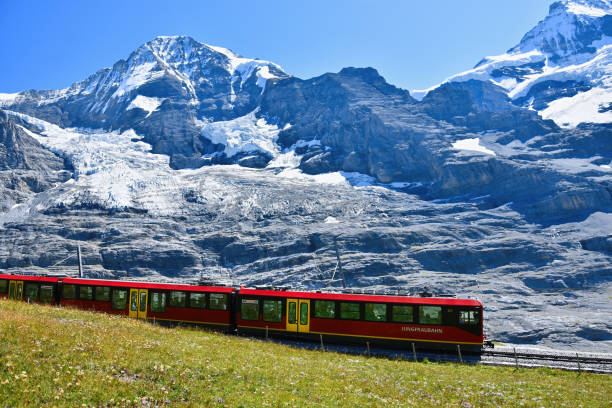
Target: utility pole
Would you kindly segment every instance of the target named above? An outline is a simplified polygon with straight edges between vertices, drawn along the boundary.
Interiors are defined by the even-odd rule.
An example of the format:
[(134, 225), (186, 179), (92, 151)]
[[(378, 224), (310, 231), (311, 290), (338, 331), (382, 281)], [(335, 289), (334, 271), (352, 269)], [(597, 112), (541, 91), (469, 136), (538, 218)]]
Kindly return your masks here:
[(82, 259), (81, 252), (81, 248), (79, 243), (77, 246), (78, 264), (78, 274), (79, 278), (83, 278)]
[(343, 288), (346, 288), (346, 284), (345, 279), (342, 268), (339, 251), (338, 249), (337, 240), (334, 240), (335, 251), (337, 259), (337, 265), (342, 281)]

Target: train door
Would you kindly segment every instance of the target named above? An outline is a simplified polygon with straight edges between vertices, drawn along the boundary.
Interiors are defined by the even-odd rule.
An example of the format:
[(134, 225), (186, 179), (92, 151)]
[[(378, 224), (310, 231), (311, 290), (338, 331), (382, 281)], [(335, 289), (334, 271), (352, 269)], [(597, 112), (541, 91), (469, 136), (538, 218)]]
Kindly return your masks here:
[(145, 319), (147, 315), (147, 306), (148, 290), (144, 289), (130, 289), (130, 298), (129, 316), (131, 317)]
[(286, 327), (287, 331), (299, 333), (309, 333), (310, 302), (310, 300), (300, 299), (287, 299), (287, 316)]
[(23, 282), (21, 281), (17, 281), (11, 280), (9, 283), (9, 288), (8, 297), (9, 299), (18, 300), (22, 300), (23, 290)]
[(297, 313), (298, 305), (298, 299), (287, 299), (287, 316), (286, 327), (287, 331), (294, 332), (298, 331)]

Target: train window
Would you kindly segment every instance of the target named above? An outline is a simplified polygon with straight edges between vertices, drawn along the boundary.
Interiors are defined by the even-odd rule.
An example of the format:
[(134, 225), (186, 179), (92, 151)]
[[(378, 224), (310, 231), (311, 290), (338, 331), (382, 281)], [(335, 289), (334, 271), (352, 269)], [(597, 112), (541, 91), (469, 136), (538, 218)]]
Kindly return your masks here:
[(185, 307), (186, 305), (186, 293), (181, 291), (171, 291), (170, 293), (168, 305), (171, 307)]
[(335, 307), (336, 309), (335, 301), (315, 300), (314, 311), (315, 312), (314, 316), (318, 318), (335, 318)]
[(387, 305), (378, 303), (365, 303), (365, 320), (370, 321), (387, 321)]
[(0, 280), (0, 293), (7, 293), (8, 289), (8, 281), (6, 280)]
[(70, 285), (66, 284), (68, 285), (63, 285), (62, 293), (62, 297), (66, 299), (76, 299), (76, 286), (74, 285)]
[(36, 301), (38, 296), (38, 288), (39, 288), (37, 283), (26, 283), (24, 287), (24, 300), (29, 301)]
[(263, 320), (269, 322), (282, 322), (282, 300), (263, 300)]
[(242, 299), (241, 308), (241, 318), (245, 320), (259, 320), (259, 301), (256, 299)]
[(210, 305), (209, 303), (209, 308), (213, 310), (227, 310), (227, 295), (223, 294), (211, 293), (209, 296), (210, 301), (209, 299)]
[(360, 319), (360, 303), (340, 303), (340, 319), (351, 319), (356, 320)]
[(191, 292), (189, 297), (189, 301), (190, 307), (195, 308), (205, 308), (206, 306), (206, 295), (205, 293), (201, 293)]
[(133, 290), (131, 291), (130, 292), (130, 310), (133, 311), (137, 311), (138, 301), (138, 290)]
[(160, 313), (164, 313), (166, 308), (166, 292), (151, 292), (150, 297), (150, 308), (151, 312)]
[(408, 323), (413, 322), (413, 307), (409, 305), (392, 305), (392, 321), (395, 322)]
[(91, 286), (80, 286), (79, 289), (79, 299), (84, 300), (92, 300), (93, 298), (93, 287)]
[(40, 287), (40, 291), (39, 296), (40, 302), (47, 303), (52, 303), (53, 301), (53, 286), (46, 286), (44, 285)]
[(95, 288), (95, 300), (98, 301), (110, 301), (111, 293), (110, 295), (111, 290), (110, 287), (107, 287), (99, 286)]
[(419, 323), (424, 324), (442, 324), (442, 311), (440, 306), (419, 306)]
[(118, 310), (125, 310), (127, 305), (128, 291), (124, 289), (114, 289), (112, 292), (112, 308)]
[(296, 312), (296, 301), (292, 301), (288, 303), (288, 324), (295, 324), (297, 323)]
[(472, 311), (468, 311), (462, 310), (463, 311), (459, 311), (459, 324), (466, 325), (475, 325), (479, 323), (479, 319), (478, 312), (473, 310)]

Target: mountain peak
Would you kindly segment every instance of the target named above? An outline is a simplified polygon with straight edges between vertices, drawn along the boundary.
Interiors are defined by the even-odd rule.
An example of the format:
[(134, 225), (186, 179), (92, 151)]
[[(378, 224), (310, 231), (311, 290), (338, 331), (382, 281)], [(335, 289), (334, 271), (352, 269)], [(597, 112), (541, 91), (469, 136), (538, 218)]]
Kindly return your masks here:
[(608, 14), (612, 13), (612, 2), (609, 0), (562, 0), (564, 1), (559, 1), (552, 4), (549, 9), (549, 14), (553, 14), (557, 12), (563, 12), (578, 15), (585, 15), (595, 17), (602, 17)]

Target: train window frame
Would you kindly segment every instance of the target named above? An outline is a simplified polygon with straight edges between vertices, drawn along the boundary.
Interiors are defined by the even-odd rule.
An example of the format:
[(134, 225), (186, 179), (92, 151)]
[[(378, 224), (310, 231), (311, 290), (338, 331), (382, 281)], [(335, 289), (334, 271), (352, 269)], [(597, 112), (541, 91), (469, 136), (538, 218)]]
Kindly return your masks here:
[[(110, 302), (111, 300), (111, 291), (112, 293), (111, 287), (107, 286), (96, 286), (94, 290), (94, 299), (95, 301), (99, 301)], [(104, 296), (105, 291), (106, 292), (106, 296)]]
[[(476, 326), (480, 324), (480, 314), (479, 310), (475, 309), (464, 309), (458, 311), (458, 324), (464, 326)], [(464, 314), (468, 315), (465, 317), (461, 316)]]
[[(415, 323), (415, 317), (414, 306), (409, 304), (391, 304), (391, 321), (397, 323)], [(410, 320), (403, 320), (397, 318), (400, 316), (406, 316), (406, 313), (396, 313), (396, 308), (408, 308), (405, 310), (410, 310)]]
[[(77, 285), (71, 284), (64, 284), (62, 287), (62, 298), (65, 299), (73, 300), (77, 299)], [(72, 289), (72, 293), (70, 296), (66, 296), (66, 292), (67, 288), (71, 288)]]
[(0, 279), (0, 294), (4, 294), (9, 292), (8, 291), (9, 281), (5, 279)]
[[(331, 319), (335, 319), (336, 317), (336, 301), (332, 300), (315, 300), (314, 302), (313, 313), (314, 313), (313, 317), (318, 318)], [(328, 307), (327, 310), (331, 312), (331, 316), (327, 315), (327, 316), (321, 314), (320, 316), (319, 312), (323, 311), (322, 310), (319, 305), (323, 305), (324, 304), (330, 304), (331, 308)]]
[[(387, 312), (387, 304), (383, 303), (366, 302), (364, 306), (364, 320), (372, 322), (387, 322), (388, 313)], [(382, 319), (380, 318), (368, 318), (368, 307), (377, 307), (381, 308), (384, 314), (383, 313)]]
[[(81, 300), (93, 300), (94, 298), (94, 287), (89, 285), (79, 285), (78, 294), (78, 299)], [(89, 291), (90, 293), (85, 296), (84, 297), (83, 293)]]
[[(283, 305), (284, 301), (275, 299), (264, 299), (262, 303), (262, 318), (264, 322), (281, 323), (283, 320)], [(271, 319), (269, 315), (267, 318), (267, 313), (273, 313), (270, 311), (266, 311), (266, 306), (271, 304), (275, 305), (274, 311), (274, 315)]]
[[(218, 310), (227, 311), (228, 309), (228, 295), (224, 293), (209, 293), (208, 300), (208, 308), (211, 310)], [(222, 303), (222, 307), (218, 307), (217, 302), (218, 299), (223, 299)], [(213, 299), (215, 299), (215, 302), (213, 302)], [(214, 308), (213, 306), (214, 303)]]
[[(180, 308), (185, 308), (187, 304), (187, 292), (183, 291), (170, 290), (169, 293), (167, 300), (167, 307)], [(181, 296), (177, 294), (182, 294), (182, 302), (175, 302), (173, 299), (173, 295), (176, 296)]]
[[(39, 284), (35, 282), (27, 282), (27, 280), (24, 284), (23, 291), (23, 298), (25, 301), (36, 302), (38, 298), (39, 292)], [(28, 291), (31, 287), (35, 289), (35, 296), (31, 297), (32, 296), (28, 296)]]
[[(114, 310), (126, 310), (129, 304), (129, 290), (125, 288), (115, 288), (112, 290), (111, 297), (111, 308)], [(123, 292), (124, 294), (124, 303), (122, 307), (119, 307), (117, 302), (116, 304), (116, 293), (120, 293)]]
[[(443, 325), (443, 315), (442, 306), (434, 305), (418, 305), (418, 318), (419, 324), (434, 325)], [(425, 314), (423, 308), (427, 308), (430, 310), (434, 309), (438, 309), (438, 318), (434, 321), (424, 321)]]
[[(343, 320), (361, 320), (362, 318), (361, 303), (359, 302), (338, 302), (339, 304), (340, 313), (339, 314), (339, 318)], [(358, 310), (357, 309), (358, 316), (356, 317), (345, 317), (344, 314), (347, 311), (343, 311), (343, 305), (357, 306)], [(348, 313), (355, 313), (355, 311), (351, 311)]]
[[(243, 320), (258, 321), (260, 313), (260, 307), (261, 303), (260, 303), (258, 298), (242, 298), (240, 304), (240, 318)], [(245, 308), (243, 307), (246, 305), (256, 305), (256, 307), (246, 315), (244, 313)], [(255, 319), (251, 312), (255, 310), (257, 311)]]
[[(190, 308), (202, 309), (206, 309), (208, 305), (208, 298), (207, 293), (203, 292), (190, 292), (189, 295), (189, 301), (188, 303)], [(200, 305), (194, 305), (193, 300), (201, 296), (204, 298), (203, 303), (200, 303)]]
[[(149, 311), (153, 313), (165, 313), (167, 304), (167, 291), (149, 291)], [(157, 296), (159, 296), (159, 304), (153, 302), (157, 302)]]
[[(39, 301), (42, 303), (46, 303), (50, 304), (53, 303), (54, 299), (54, 294), (55, 290), (53, 285), (41, 285), (39, 289)], [(47, 299), (46, 293), (43, 297), (43, 293), (45, 293), (50, 289), (50, 295)]]

